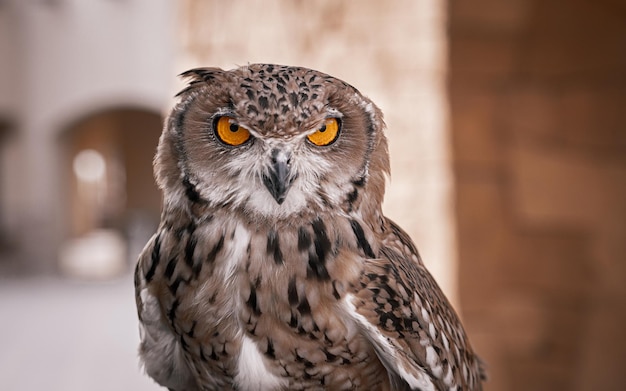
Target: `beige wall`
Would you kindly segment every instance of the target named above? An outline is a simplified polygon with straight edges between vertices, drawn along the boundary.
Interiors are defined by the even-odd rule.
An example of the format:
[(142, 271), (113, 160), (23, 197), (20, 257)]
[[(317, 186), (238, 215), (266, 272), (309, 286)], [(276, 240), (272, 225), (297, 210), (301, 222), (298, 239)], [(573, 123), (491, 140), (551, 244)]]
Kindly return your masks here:
[(455, 165), (461, 303), (469, 331), (492, 371), (488, 390), (622, 390), (626, 382), (626, 340), (623, 335), (626, 326), (626, 71), (626, 3), (622, 1), (512, 1), (485, 0), (469, 2), (450, 1), (450, 96)]

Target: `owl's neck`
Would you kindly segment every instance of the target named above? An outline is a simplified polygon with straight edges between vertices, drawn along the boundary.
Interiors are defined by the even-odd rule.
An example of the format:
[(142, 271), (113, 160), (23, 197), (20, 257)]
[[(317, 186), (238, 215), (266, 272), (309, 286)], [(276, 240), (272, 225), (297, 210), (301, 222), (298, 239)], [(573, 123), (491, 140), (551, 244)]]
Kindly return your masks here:
[(341, 221), (358, 221), (363, 228), (375, 234), (381, 234), (385, 229), (385, 220), (379, 204), (373, 200), (366, 198), (362, 199), (350, 206), (340, 210), (334, 209), (327, 211), (322, 211), (315, 208), (307, 209), (286, 218), (269, 217), (252, 213), (236, 208), (232, 209), (225, 206), (216, 206), (204, 201), (191, 200), (185, 197), (171, 197), (170, 201), (166, 198), (163, 206), (162, 223), (171, 226), (175, 225), (182, 227), (192, 224), (197, 226), (209, 223), (218, 217), (236, 221), (257, 230), (284, 230), (295, 229), (304, 224), (310, 224), (314, 221), (321, 220), (330, 225), (337, 224)]

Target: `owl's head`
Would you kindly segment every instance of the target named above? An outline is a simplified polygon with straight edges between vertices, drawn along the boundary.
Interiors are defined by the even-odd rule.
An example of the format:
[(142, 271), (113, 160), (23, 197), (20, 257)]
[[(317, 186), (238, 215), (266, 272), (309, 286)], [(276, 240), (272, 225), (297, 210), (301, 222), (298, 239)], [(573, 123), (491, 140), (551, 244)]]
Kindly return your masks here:
[(181, 74), (190, 83), (179, 95), (179, 100), (168, 119), (160, 141), (155, 162), (155, 172), (158, 184), (164, 192), (165, 208), (201, 204), (216, 208), (227, 208), (251, 217), (276, 221), (299, 215), (315, 215), (331, 210), (335, 213), (369, 213), (380, 208), (389, 167), (387, 144), (383, 131), (384, 125), (381, 112), (371, 101), (345, 82), (320, 72), (304, 68), (262, 64), (255, 64), (228, 71), (214, 68), (194, 69)]

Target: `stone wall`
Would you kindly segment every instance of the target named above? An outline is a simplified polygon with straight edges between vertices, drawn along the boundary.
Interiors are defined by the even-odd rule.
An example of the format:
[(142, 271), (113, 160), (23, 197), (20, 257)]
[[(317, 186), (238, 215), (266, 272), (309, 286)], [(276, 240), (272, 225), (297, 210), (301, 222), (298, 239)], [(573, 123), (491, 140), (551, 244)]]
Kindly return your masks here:
[(451, 0), (449, 4), (449, 86), (456, 183), (456, 219), (459, 248), (459, 290), (465, 321), (476, 346), (489, 364), (491, 378), (487, 390), (622, 390), (626, 381), (626, 339), (622, 336), (626, 326), (626, 110), (626, 1), (565, 1), (483, 0), (471, 2)]

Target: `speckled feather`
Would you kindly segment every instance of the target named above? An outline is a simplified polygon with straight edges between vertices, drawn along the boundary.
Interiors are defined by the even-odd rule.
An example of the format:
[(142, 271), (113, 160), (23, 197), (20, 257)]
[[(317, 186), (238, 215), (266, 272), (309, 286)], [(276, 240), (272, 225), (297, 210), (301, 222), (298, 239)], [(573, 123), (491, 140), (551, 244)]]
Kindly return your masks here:
[[(136, 297), (141, 330), (140, 354), (148, 374), (170, 390), (481, 390), (482, 370), (456, 314), (424, 266), (408, 235), (381, 214), (381, 205), (389, 163), (382, 114), (373, 103), (348, 84), (317, 71), (302, 68), (257, 64), (228, 71), (211, 68), (195, 69), (182, 74), (189, 82), (167, 121), (155, 160), (156, 179), (165, 196), (161, 225), (140, 256), (135, 275)], [(214, 119), (225, 114), (252, 133), (251, 141), (237, 147), (221, 144), (213, 132)], [(289, 169), (288, 181), (290, 188), (282, 204), (273, 199), (262, 179), (281, 153)], [(329, 116), (341, 119), (341, 134), (333, 144), (322, 148), (308, 143), (305, 136), (319, 128)]]

